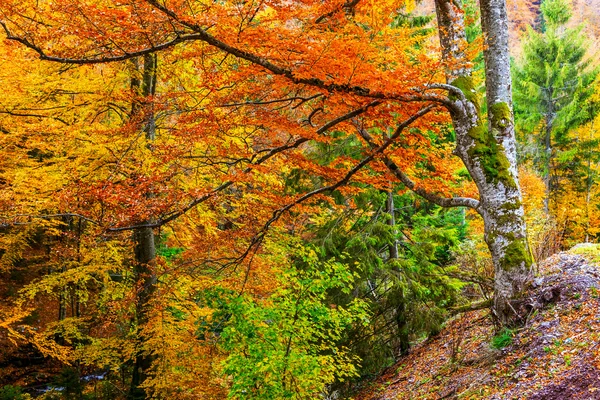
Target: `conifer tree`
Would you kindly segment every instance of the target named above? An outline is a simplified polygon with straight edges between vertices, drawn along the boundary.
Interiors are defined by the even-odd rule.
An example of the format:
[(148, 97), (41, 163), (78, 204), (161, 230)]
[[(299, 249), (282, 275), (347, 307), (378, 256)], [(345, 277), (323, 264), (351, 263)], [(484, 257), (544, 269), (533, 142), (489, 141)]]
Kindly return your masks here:
[[(529, 135), (533, 144), (522, 156), (526, 157), (531, 156), (538, 162), (546, 186), (545, 211), (549, 213), (549, 200), (557, 188), (558, 170), (567, 168), (572, 176), (576, 160), (563, 153), (571, 147), (571, 141), (568, 135), (570, 130), (587, 122), (593, 117), (593, 106), (589, 101), (594, 89), (592, 84), (598, 74), (597, 69), (590, 69), (590, 59), (586, 57), (587, 47), (581, 26), (567, 29), (565, 25), (571, 17), (571, 11), (566, 0), (545, 0), (540, 7), (542, 15), (541, 33), (529, 28), (525, 41), (523, 58), (515, 70), (515, 108), (521, 131)], [(578, 145), (587, 146), (585, 142)]]

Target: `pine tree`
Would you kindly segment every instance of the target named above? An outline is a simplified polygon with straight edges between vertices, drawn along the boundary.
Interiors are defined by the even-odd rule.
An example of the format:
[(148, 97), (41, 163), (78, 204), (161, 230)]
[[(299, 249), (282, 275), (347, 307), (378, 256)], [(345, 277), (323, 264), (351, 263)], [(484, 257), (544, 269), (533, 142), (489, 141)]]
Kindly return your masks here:
[[(523, 157), (532, 158), (537, 162), (546, 186), (545, 211), (549, 212), (549, 201), (557, 190), (560, 171), (572, 178), (576, 177), (577, 164), (585, 162), (576, 158), (577, 151), (572, 148), (572, 142), (568, 135), (569, 131), (593, 119), (593, 104), (589, 101), (594, 89), (592, 84), (597, 76), (599, 71), (590, 68), (590, 60), (586, 56), (587, 48), (581, 26), (571, 29), (564, 27), (571, 17), (571, 11), (566, 0), (545, 0), (541, 6), (542, 18), (541, 33), (530, 28), (525, 39), (523, 59), (515, 69), (515, 108), (519, 130), (527, 136), (521, 139)], [(579, 142), (579, 146), (589, 147), (589, 143)]]

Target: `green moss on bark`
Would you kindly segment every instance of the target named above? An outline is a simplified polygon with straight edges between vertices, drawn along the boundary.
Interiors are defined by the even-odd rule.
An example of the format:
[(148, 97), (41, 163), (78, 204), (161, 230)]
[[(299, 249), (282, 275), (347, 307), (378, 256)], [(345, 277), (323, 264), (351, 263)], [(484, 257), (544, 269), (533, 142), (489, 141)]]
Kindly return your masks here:
[(517, 200), (512, 202), (507, 202), (500, 207), (501, 210), (506, 211), (518, 210), (519, 209), (522, 207), (522, 202)]
[[(469, 149), (468, 153), (471, 158), (479, 161), (482, 167), (488, 183), (492, 183), (501, 182), (510, 187), (516, 188), (516, 183), (509, 171), (510, 163), (506, 156), (504, 147), (496, 141), (495, 135), (506, 128), (511, 120), (511, 114), (510, 107), (505, 103), (497, 103), (492, 106), (488, 112), (491, 123), (491, 133), (481, 117), (481, 97), (477, 92), (472, 76), (465, 76), (457, 78), (450, 84), (460, 89), (465, 96), (465, 98), (475, 106), (478, 116), (478, 124), (469, 130), (468, 134), (475, 142), (474, 146)], [(456, 95), (450, 94), (450, 100), (457, 100)]]
[(511, 120), (511, 112), (509, 107), (507, 103), (500, 102), (502, 103), (497, 103), (491, 106), (488, 114), (491, 121), (492, 129), (496, 129), (500, 130), (506, 128), (509, 124)]
[(528, 250), (528, 247), (525, 238), (517, 239), (513, 237), (513, 239), (508, 245), (505, 250), (505, 253), (501, 261), (501, 265), (504, 270), (509, 270), (524, 263), (527, 265), (531, 265), (532, 261), (531, 258), (531, 254)]
[[(466, 99), (472, 103), (476, 108), (479, 115), (480, 111), (482, 100), (481, 96), (477, 92), (474, 81), (472, 76), (462, 76), (464, 77), (459, 77), (450, 83), (452, 86), (456, 87), (462, 91)], [(456, 100), (457, 98), (452, 92), (449, 96), (451, 100)]]
[(470, 130), (469, 134), (475, 141), (475, 145), (468, 150), (469, 156), (479, 161), (484, 171), (486, 178), (489, 183), (495, 183), (499, 181), (503, 182), (508, 187), (516, 188), (516, 183), (509, 171), (510, 163), (506, 156), (504, 147), (496, 141), (495, 137), (484, 127), (478, 126)]
[(480, 117), (478, 125), (472, 128), (469, 132), (469, 136), (473, 138), (475, 142), (474, 146), (470, 148), (468, 152), (469, 156), (479, 161), (484, 171), (486, 179), (489, 183), (501, 182), (508, 187), (516, 188), (516, 183), (509, 171), (510, 167), (510, 162), (506, 156), (504, 147), (495, 139), (495, 133), (498, 133), (510, 123), (510, 109), (506, 103), (498, 103), (493, 106), (489, 113), (491, 121), (492, 131), (488, 130)]
[[(492, 231), (486, 235), (486, 242), (489, 244), (493, 244), (498, 238), (498, 236), (502, 236), (504, 240), (509, 242), (504, 250), (504, 254), (500, 260), (500, 265), (504, 270), (508, 271), (515, 267), (522, 265), (523, 262), (529, 267), (533, 262), (533, 256), (529, 248), (526, 237), (522, 238), (518, 238), (514, 233), (510, 232), (504, 234), (495, 232)], [(500, 217), (496, 219), (496, 223), (500, 225), (506, 223), (508, 224), (515, 223), (516, 215), (513, 214)]]

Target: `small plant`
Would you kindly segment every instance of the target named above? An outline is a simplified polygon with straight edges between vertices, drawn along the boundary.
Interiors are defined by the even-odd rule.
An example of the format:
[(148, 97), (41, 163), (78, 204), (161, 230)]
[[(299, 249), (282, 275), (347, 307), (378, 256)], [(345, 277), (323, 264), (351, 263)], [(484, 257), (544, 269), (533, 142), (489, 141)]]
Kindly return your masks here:
[(549, 353), (551, 351), (551, 347), (550, 346), (546, 346), (543, 348), (544, 352)]
[(514, 336), (514, 330), (507, 328), (503, 328), (500, 332), (492, 338), (491, 345), (494, 348), (499, 349), (503, 349), (511, 344)]
[(517, 359), (514, 364), (516, 367), (520, 366), (523, 362), (524, 361), (524, 357), (520, 357), (522, 358)]
[(23, 393), (23, 389), (18, 386), (7, 385), (0, 388), (0, 400), (22, 400), (31, 399), (30, 394)]
[(554, 355), (558, 354), (561, 344), (560, 340), (554, 340), (553, 345), (549, 345), (544, 347), (543, 350), (547, 353), (551, 353)]

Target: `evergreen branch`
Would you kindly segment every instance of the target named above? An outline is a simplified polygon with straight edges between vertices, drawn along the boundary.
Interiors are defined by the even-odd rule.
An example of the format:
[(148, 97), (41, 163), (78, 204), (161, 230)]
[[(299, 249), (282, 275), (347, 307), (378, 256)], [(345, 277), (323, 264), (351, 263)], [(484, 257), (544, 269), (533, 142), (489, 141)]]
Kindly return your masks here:
[(400, 136), (404, 129), (421, 117), (425, 115), (435, 108), (432, 104), (422, 109), (408, 119), (399, 124), (394, 133), (382, 144), (372, 150), (371, 154), (363, 159), (345, 174), (343, 178), (333, 184), (316, 189), (301, 196), (292, 202), (274, 211), (271, 218), (265, 223), (257, 235), (254, 236), (244, 253), (235, 260), (240, 263), (255, 247), (258, 247), (266, 235), (272, 224), (279, 220), (283, 214), (290, 210), (294, 207), (317, 195), (333, 191), (349, 183), (350, 179), (377, 156), (381, 154)]

